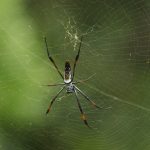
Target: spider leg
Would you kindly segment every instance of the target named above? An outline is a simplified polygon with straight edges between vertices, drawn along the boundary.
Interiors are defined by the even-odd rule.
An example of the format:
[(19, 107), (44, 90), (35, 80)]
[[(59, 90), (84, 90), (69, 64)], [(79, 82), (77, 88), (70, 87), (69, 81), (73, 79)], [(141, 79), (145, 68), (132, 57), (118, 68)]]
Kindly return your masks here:
[(89, 126), (87, 121), (86, 118), (86, 117), (83, 111), (79, 101), (79, 98), (78, 98), (76, 90), (75, 89), (75, 94), (78, 105), (79, 109), (81, 113), (81, 118), (84, 122), (84, 124), (90, 128), (90, 126)]
[(66, 86), (63, 86), (60, 91), (56, 94), (57, 95), (53, 97), (52, 101), (51, 101), (49, 106), (46, 112), (46, 114), (48, 114), (54, 101), (55, 101), (58, 96), (62, 91), (65, 87)]
[(57, 84), (53, 84), (43, 85), (44, 86), (54, 86), (65, 85), (65, 83), (55, 83)]
[(94, 76), (95, 76), (96, 73), (92, 75), (86, 79), (73, 82), (71, 83), (76, 84), (85, 82), (89, 80)]
[(97, 108), (102, 109), (102, 107), (100, 107), (97, 105), (96, 104), (95, 102), (94, 102), (85, 94), (77, 87), (75, 85), (75, 88), (84, 98), (90, 102), (91, 102), (92, 105)]
[(62, 79), (64, 79), (63, 75), (62, 74), (59, 70), (55, 62), (51, 56), (48, 49), (48, 46), (46, 37), (44, 37), (44, 39), (46, 47), (48, 57), (50, 61), (51, 61), (58, 72)]
[(78, 60), (80, 55), (80, 51), (83, 37), (82, 35), (80, 42), (78, 52), (76, 56), (74, 64), (73, 69), (72, 82), (73, 80), (75, 73), (76, 64)]

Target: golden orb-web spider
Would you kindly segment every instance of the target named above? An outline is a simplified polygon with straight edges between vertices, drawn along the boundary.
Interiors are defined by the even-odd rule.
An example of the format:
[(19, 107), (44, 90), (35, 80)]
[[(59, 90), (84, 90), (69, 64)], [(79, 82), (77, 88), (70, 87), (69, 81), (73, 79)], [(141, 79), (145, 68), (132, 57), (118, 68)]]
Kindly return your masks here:
[(58, 68), (54, 60), (50, 54), (48, 48), (47, 40), (46, 37), (44, 38), (46, 47), (47, 53), (49, 59), (53, 64), (56, 69), (61, 77), (63, 79), (64, 83), (60, 83), (45, 85), (48, 86), (61, 86), (62, 84), (62, 87), (59, 92), (55, 95), (50, 103), (50, 104), (46, 112), (46, 114), (48, 114), (50, 110), (52, 105), (60, 93), (66, 88), (66, 93), (75, 93), (76, 98), (79, 109), (81, 113), (81, 118), (88, 127), (91, 127), (88, 124), (87, 120), (80, 104), (79, 99), (77, 93), (78, 92), (87, 100), (94, 106), (97, 108), (102, 108), (98, 106), (97, 107), (96, 103), (95, 103), (75, 85), (76, 84), (84, 82), (90, 79), (92, 76), (87, 79), (73, 82), (74, 78), (76, 65), (80, 55), (80, 51), (83, 37), (81, 37), (81, 40), (80, 40), (78, 52), (75, 59), (73, 69), (73, 73), (71, 70), (70, 62), (68, 61), (65, 62), (65, 64), (64, 77)]

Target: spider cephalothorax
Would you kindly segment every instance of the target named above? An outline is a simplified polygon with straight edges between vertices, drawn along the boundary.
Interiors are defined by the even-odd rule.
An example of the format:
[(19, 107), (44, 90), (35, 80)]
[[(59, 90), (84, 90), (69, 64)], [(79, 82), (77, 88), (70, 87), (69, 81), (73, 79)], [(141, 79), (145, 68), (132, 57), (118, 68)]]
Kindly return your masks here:
[(75, 93), (76, 98), (79, 109), (81, 113), (81, 117), (85, 124), (86, 125), (89, 127), (88, 123), (85, 116), (79, 101), (78, 94), (77, 96), (78, 92), (87, 100), (94, 106), (98, 108), (102, 108), (98, 106), (89, 98), (89, 97), (78, 88), (75, 84), (81, 83), (86, 81), (90, 79), (93, 75), (87, 79), (85, 80), (76, 81), (76, 82), (73, 81), (74, 79), (76, 64), (79, 58), (81, 45), (82, 41), (82, 36), (81, 38), (79, 46), (79, 49), (77, 54), (75, 60), (73, 68), (73, 72), (71, 69), (71, 66), (69, 61), (66, 61), (65, 64), (64, 77), (62, 74), (55, 63), (55, 62), (51, 56), (48, 49), (48, 46), (47, 41), (45, 36), (45, 40), (46, 48), (49, 60), (51, 61), (61, 77), (63, 79), (64, 83), (59, 83), (46, 85), (49, 86), (63, 86), (57, 94), (55, 95), (50, 103), (50, 104), (46, 112), (46, 114), (49, 112), (53, 103), (61, 92), (66, 88), (66, 92), (69, 93)]

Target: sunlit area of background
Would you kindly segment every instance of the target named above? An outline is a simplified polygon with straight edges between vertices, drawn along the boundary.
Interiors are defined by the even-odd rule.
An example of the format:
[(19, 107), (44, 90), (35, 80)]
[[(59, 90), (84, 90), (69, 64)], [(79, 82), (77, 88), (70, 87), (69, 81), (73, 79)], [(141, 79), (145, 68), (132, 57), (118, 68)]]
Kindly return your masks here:
[[(150, 0), (54, 0), (1, 0), (0, 3), (0, 150), (92, 150), (150, 150), (150, 14)], [(87, 117), (88, 122), (92, 129), (86, 127), (80, 117), (80, 112), (74, 94), (68, 95), (64, 91), (55, 102), (49, 114), (45, 114), (51, 100), (56, 94), (61, 87), (48, 87), (43, 85), (63, 82), (59, 75), (47, 56), (45, 44), (43, 39), (46, 35), (50, 53), (63, 74), (64, 68), (65, 60), (70, 60), (72, 67), (79, 47), (79, 42), (82, 35), (83, 37), (80, 58), (77, 64), (75, 76), (75, 80), (87, 79), (91, 75), (95, 74), (89, 81), (78, 85), (89, 97), (99, 105), (102, 109), (96, 109), (79, 94), (79, 98), (83, 109)]]

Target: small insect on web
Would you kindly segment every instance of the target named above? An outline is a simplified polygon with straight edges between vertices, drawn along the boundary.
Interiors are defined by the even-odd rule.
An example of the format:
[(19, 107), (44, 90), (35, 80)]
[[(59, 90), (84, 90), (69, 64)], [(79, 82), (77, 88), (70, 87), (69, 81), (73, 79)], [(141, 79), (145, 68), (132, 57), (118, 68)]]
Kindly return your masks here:
[(53, 98), (51, 101), (49, 106), (46, 112), (46, 114), (48, 114), (52, 106), (52, 105), (61, 92), (65, 89), (66, 89), (66, 93), (74, 93), (76, 98), (79, 109), (81, 113), (81, 118), (84, 122), (86, 126), (91, 127), (88, 124), (87, 120), (82, 108), (78, 97), (78, 93), (79, 93), (95, 107), (100, 109), (102, 107), (97, 106), (95, 102), (94, 102), (83, 92), (76, 86), (76, 84), (85, 82), (86, 81), (90, 79), (93, 75), (87, 79), (78, 81), (74, 81), (75, 71), (77, 62), (79, 59), (83, 36), (82, 35), (79, 45), (79, 47), (77, 55), (76, 55), (73, 67), (73, 71), (71, 71), (71, 66), (69, 61), (66, 61), (65, 64), (64, 77), (62, 74), (56, 64), (54, 60), (50, 54), (49, 51), (46, 36), (44, 39), (46, 47), (47, 54), (49, 59), (53, 64), (60, 76), (63, 80), (63, 83), (59, 83), (46, 85), (47, 86), (62, 86), (62, 87), (58, 92)]

